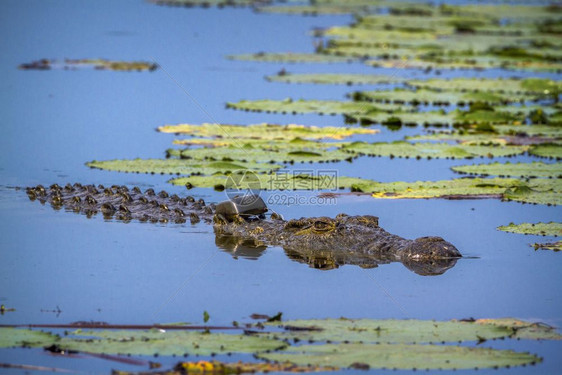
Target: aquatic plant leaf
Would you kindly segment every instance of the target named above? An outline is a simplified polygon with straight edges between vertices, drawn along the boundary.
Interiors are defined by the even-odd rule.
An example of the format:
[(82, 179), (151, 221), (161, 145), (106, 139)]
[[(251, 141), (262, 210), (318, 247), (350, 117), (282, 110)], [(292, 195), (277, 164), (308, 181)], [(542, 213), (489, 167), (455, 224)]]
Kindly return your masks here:
[(349, 73), (344, 74), (324, 73), (308, 74), (282, 73), (284, 74), (271, 75), (266, 77), (267, 81), (290, 83), (303, 83), (326, 84), (336, 84), (359, 85), (363, 84), (368, 85), (381, 84), (398, 83), (403, 81), (402, 79), (386, 75), (351, 74)]
[(59, 336), (46, 332), (28, 329), (5, 327), (0, 327), (0, 348), (23, 347), (42, 347), (54, 344), (59, 340)]
[(493, 325), (513, 328), (514, 334), (510, 336), (513, 339), (540, 340), (562, 340), (562, 335), (559, 334), (554, 327), (541, 322), (530, 322), (512, 318), (500, 318), (496, 319), (478, 319), (473, 323), (483, 325)]
[[(390, 320), (354, 319), (340, 318), (342, 319), (330, 319), (296, 320), (285, 322), (280, 326), (285, 328), (284, 332), (277, 332), (270, 334), (280, 338), (296, 339), (304, 341), (312, 340), (317, 341), (379, 343), (438, 343), (445, 342), (478, 341), (510, 336), (514, 332), (512, 328), (498, 325), (476, 325), (471, 322), (453, 321), (409, 320)], [(269, 326), (276, 325), (273, 323), (265, 323)]]
[(282, 363), (253, 363), (249, 362), (245, 363), (241, 362), (230, 363), (215, 361), (199, 361), (197, 362), (180, 362), (174, 367), (175, 373), (188, 374), (195, 374), (199, 373), (212, 374), (230, 374), (253, 373), (285, 372), (292, 373), (315, 372), (324, 371), (334, 371), (339, 369), (332, 366), (300, 366), (292, 364), (288, 362)]
[(454, 171), (459, 173), (475, 175), (490, 175), (504, 177), (520, 177), (524, 178), (529, 177), (537, 177), (562, 178), (562, 164), (558, 163), (548, 164), (540, 162), (522, 163), (512, 163), (508, 162), (504, 163), (496, 163), (486, 164), (467, 165), (461, 166), (455, 166), (451, 168)]
[(543, 144), (539, 145), (532, 146), (529, 150), (529, 154), (540, 157), (548, 158), (552, 159), (561, 160), (562, 158), (562, 145), (556, 144)]
[(562, 72), (562, 63), (543, 61), (513, 60), (494, 58), (487, 58), (475, 56), (475, 57), (463, 59), (451, 59), (447, 60), (441, 59), (433, 60), (429, 60), (421, 58), (399, 59), (388, 59), (368, 60), (364, 63), (370, 66), (397, 69), (423, 69), (424, 71), (439, 70), (452, 70), (459, 69), (482, 70), (492, 68), (500, 68), (508, 70), (545, 72), (554, 72), (558, 73)]
[[(261, 148), (253, 146), (252, 142), (246, 142), (243, 147), (234, 146), (210, 148), (184, 149), (179, 152), (180, 157), (185, 159), (225, 161), (241, 161), (249, 163), (270, 163), (270, 165), (275, 165), (275, 163), (324, 162), (336, 161), (352, 159), (353, 155), (338, 149), (332, 150), (328, 150), (328, 144), (313, 143), (317, 147), (310, 147), (310, 141), (302, 143), (298, 142), (297, 143), (283, 142), (271, 142), (267, 148)], [(268, 170), (267, 165), (260, 164), (256, 170)], [(276, 169), (276, 167), (271, 167), (268, 169)], [(174, 153), (168, 152), (174, 156)]]
[(474, 110), (464, 111), (457, 109), (453, 110), (455, 111), (449, 112), (449, 116), (454, 116), (454, 124), (491, 123), (491, 124), (500, 123), (509, 123), (517, 121), (523, 121), (527, 112), (524, 112), (518, 109), (516, 113), (512, 113), (508, 111), (502, 111), (496, 110), (492, 111), (486, 110)]
[(165, 356), (189, 354), (194, 355), (204, 355), (234, 353), (255, 353), (266, 350), (274, 350), (284, 346), (283, 342), (262, 337), (243, 335), (198, 332), (194, 331), (170, 331), (152, 330), (148, 331), (130, 330), (107, 330), (85, 331), (78, 330), (61, 339), (57, 344), (63, 349), (80, 351), (92, 353), (119, 354), (144, 355), (152, 355), (156, 354)]
[(562, 251), (562, 241), (555, 241), (557, 242), (549, 243), (536, 243), (532, 245), (535, 249), (536, 250), (551, 250), (555, 252)]
[(423, 104), (446, 105), (461, 105), (461, 106), (475, 102), (484, 102), (490, 104), (502, 104), (522, 101), (523, 100), (533, 100), (532, 96), (513, 94), (506, 94), (490, 92), (460, 92), (438, 91), (423, 89), (413, 91), (399, 88), (389, 91), (363, 91), (355, 92), (352, 96), (354, 100), (362, 101), (385, 102), (392, 102), (398, 104), (403, 104), (418, 105)]
[(340, 140), (354, 135), (371, 134), (377, 134), (379, 130), (356, 127), (326, 127), (308, 126), (292, 124), (287, 125), (269, 124), (268, 123), (245, 125), (215, 124), (206, 123), (198, 125), (190, 124), (167, 125), (158, 127), (158, 131), (166, 133), (172, 133), (185, 134), (203, 137), (242, 138), (277, 140), (288, 140), (296, 138), (319, 140), (320, 139), (335, 139)]
[(558, 81), (539, 78), (515, 79), (487, 79), (465, 78), (456, 78), (454, 79), (440, 79), (418, 80), (412, 80), (408, 81), (408, 85), (418, 88), (438, 90), (461, 91), (487, 91), (496, 92), (533, 94), (546, 96), (561, 92), (562, 90), (562, 81)]
[(376, 156), (383, 156), (411, 158), (445, 158), (458, 159), (480, 157), (496, 157), (511, 156), (524, 153), (527, 149), (525, 146), (491, 146), (464, 144), (453, 145), (446, 143), (412, 143), (401, 141), (389, 142), (391, 143), (381, 142), (376, 143), (356, 142), (342, 146), (342, 150), (363, 155)]
[(55, 69), (72, 70), (88, 68), (98, 70), (127, 71), (153, 71), (157, 69), (158, 65), (154, 63), (140, 62), (135, 61), (133, 62), (108, 60), (102, 59), (67, 59), (63, 61), (44, 59), (20, 65), (19, 68), (25, 70), (48, 70)]
[(227, 103), (227, 108), (259, 112), (300, 113), (337, 114), (350, 113), (361, 113), (381, 111), (392, 111), (399, 110), (401, 107), (397, 105), (381, 103), (375, 107), (372, 103), (364, 102), (351, 102), (323, 100), (295, 100), (288, 98), (284, 100), (244, 100), (234, 103)]
[(405, 199), (438, 198), (460, 199), (465, 198), (498, 198), (528, 203), (555, 205), (562, 205), (562, 187), (556, 180), (546, 179), (532, 179), (526, 181), (504, 178), (462, 178), (458, 179), (435, 181), (399, 182), (382, 183), (369, 180), (363, 180), (354, 184), (351, 188), (355, 191), (372, 193), (372, 197), (383, 199)]
[(188, 7), (203, 7), (207, 8), (212, 6), (221, 8), (227, 6), (234, 7), (247, 6), (262, 5), (270, 1), (266, 0), (150, 0), (148, 1), (157, 5), (163, 5), (175, 7), (181, 7), (179, 6)]
[(361, 2), (353, 1), (349, 4), (343, 3), (332, 4), (304, 5), (278, 5), (262, 7), (257, 8), (257, 12), (281, 14), (294, 14), (314, 16), (321, 15), (334, 15), (343, 14), (364, 13), (368, 13), (369, 9), (373, 5), (372, 1), (365, 0)]
[(527, 223), (517, 224), (511, 223), (506, 226), (500, 226), (496, 229), (507, 232), (522, 234), (538, 235), (549, 236), (562, 236), (562, 223), (553, 222), (545, 223), (540, 222), (538, 223)]
[(263, 62), (284, 63), (343, 63), (352, 62), (357, 60), (353, 58), (322, 54), (314, 53), (295, 53), (289, 52), (281, 53), (271, 53), (260, 52), (252, 54), (248, 54), (230, 55), (226, 57), (232, 60), (251, 61)]
[(208, 174), (232, 172), (238, 170), (250, 170), (260, 172), (265, 172), (282, 167), (274, 164), (261, 164), (253, 162), (233, 161), (225, 161), (221, 160), (211, 161), (203, 161), (200, 159), (126, 159), (122, 160), (93, 161), (85, 164), (92, 168), (114, 171), (134, 173), (168, 174), (189, 175), (194, 173), (199, 174)]
[(276, 361), (288, 361), (300, 365), (322, 365), (346, 368), (360, 366), (361, 368), (410, 369), (470, 369), (479, 368), (508, 367), (533, 364), (541, 362), (541, 358), (535, 355), (505, 350), (438, 345), (377, 344), (327, 344), (325, 345), (305, 345), (297, 347), (292, 347), (279, 352), (258, 354), (260, 358)]
[(539, 125), (524, 125), (488, 124), (484, 127), (480, 126), (469, 126), (467, 130), (455, 131), (443, 131), (437, 132), (433, 131), (427, 134), (405, 137), (410, 141), (420, 141), (424, 140), (433, 141), (442, 141), (446, 140), (472, 144), (528, 144), (548, 142), (553, 143), (557, 143), (558, 139), (562, 139), (562, 132), (557, 126)]
[[(357, 183), (363, 182), (364, 180), (356, 178), (341, 176), (337, 175), (337, 171), (335, 170), (326, 170), (321, 174), (314, 174), (314, 170), (307, 173), (303, 171), (269, 174), (262, 174), (256, 175), (259, 180), (259, 185), (261, 190), (324, 190), (335, 191), (345, 188), (349, 188)], [(175, 178), (167, 182), (175, 185), (206, 188), (213, 187), (218, 190), (223, 190), (227, 184), (229, 176), (217, 174), (212, 176), (195, 176)], [(249, 181), (232, 176), (239, 182), (239, 189), (251, 188), (255, 189), (255, 185), (249, 187), (249, 183), (256, 184), (256, 177)]]

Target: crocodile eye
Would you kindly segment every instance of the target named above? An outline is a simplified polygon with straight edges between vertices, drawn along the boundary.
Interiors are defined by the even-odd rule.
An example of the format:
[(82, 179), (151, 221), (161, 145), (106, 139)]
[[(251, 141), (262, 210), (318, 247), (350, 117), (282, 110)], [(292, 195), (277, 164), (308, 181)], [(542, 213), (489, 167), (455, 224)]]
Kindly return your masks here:
[(318, 220), (314, 222), (313, 227), (314, 232), (327, 232), (332, 230), (335, 228), (335, 224), (333, 222), (329, 221)]

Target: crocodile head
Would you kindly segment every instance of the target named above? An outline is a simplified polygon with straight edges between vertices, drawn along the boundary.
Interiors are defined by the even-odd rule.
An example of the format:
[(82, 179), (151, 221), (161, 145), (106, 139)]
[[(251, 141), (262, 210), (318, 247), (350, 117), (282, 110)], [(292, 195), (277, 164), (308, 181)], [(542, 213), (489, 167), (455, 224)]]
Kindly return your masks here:
[(402, 258), (405, 258), (415, 260), (436, 259), (459, 258), (462, 256), (458, 249), (453, 245), (440, 237), (421, 237), (414, 240), (403, 249)]

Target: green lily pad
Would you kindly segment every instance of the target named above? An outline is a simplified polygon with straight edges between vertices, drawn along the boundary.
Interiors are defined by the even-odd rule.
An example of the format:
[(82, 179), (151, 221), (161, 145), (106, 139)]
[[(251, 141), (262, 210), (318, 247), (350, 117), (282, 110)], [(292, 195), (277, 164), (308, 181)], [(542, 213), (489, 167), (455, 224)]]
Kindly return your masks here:
[[(478, 341), (506, 337), (513, 334), (514, 330), (508, 326), (490, 325), (477, 325), (471, 322), (453, 321), (406, 320), (341, 319), (296, 320), (284, 322), (281, 326), (287, 329), (281, 333), (272, 334), (280, 338), (320, 341), (364, 343), (397, 343), (401, 344), (414, 343), (438, 343), (445, 342)], [(265, 323), (271, 326), (276, 325), (272, 323)]]
[(258, 52), (260, 53), (231, 55), (226, 57), (232, 60), (265, 62), (282, 63), (341, 63), (352, 62), (357, 60), (353, 58), (314, 53), (294, 53), (290, 52), (280, 53), (272, 53)]
[[(355, 184), (364, 181), (360, 179), (342, 176), (338, 176), (336, 170), (325, 170), (320, 173), (311, 170), (310, 173), (298, 171), (291, 173), (262, 174), (256, 175), (259, 180), (260, 189), (263, 190), (325, 190), (334, 191), (345, 188), (349, 188)], [(214, 187), (216, 189), (222, 190), (231, 176), (217, 174), (212, 176), (195, 176), (175, 178), (167, 182), (175, 185), (206, 188)], [(256, 177), (248, 181), (234, 177), (236, 181), (240, 180), (240, 189), (251, 188), (255, 189)], [(247, 184), (252, 183), (252, 187), (243, 183)]]
[(397, 141), (388, 143), (382, 142), (377, 143), (355, 142), (343, 146), (342, 150), (363, 155), (376, 156), (385, 156), (405, 158), (445, 158), (458, 159), (480, 157), (496, 157), (511, 156), (524, 153), (527, 149), (525, 146), (490, 146), (463, 144), (453, 145), (445, 143), (412, 143), (401, 141)]
[(192, 159), (188, 160), (184, 159), (132, 159), (130, 160), (122, 160), (92, 161), (85, 164), (90, 167), (105, 170), (134, 173), (169, 174), (185, 175), (198, 174), (208, 174), (232, 172), (239, 170), (250, 170), (258, 172), (265, 172), (282, 167), (274, 164), (261, 164), (253, 162), (231, 161), (225, 161), (221, 160), (213, 161), (205, 161)]
[(422, 69), (427, 71), (434, 70), (448, 70), (463, 69), (482, 70), (490, 68), (500, 68), (508, 70), (537, 71), (540, 72), (553, 72), (558, 73), (562, 72), (562, 63), (551, 62), (547, 61), (510, 60), (495, 58), (487, 58), (477, 57), (462, 59), (447, 59), (430, 60), (419, 58), (401, 59), (368, 60), (364, 63), (370, 66), (397, 69)]
[(19, 68), (23, 70), (48, 70), (55, 69), (72, 70), (88, 68), (98, 70), (127, 71), (153, 71), (157, 69), (158, 65), (154, 63), (117, 61), (101, 59), (67, 59), (63, 61), (43, 59), (20, 65)]
[(344, 14), (367, 13), (373, 5), (373, 2), (368, 0), (354, 1), (353, 0), (349, 3), (342, 2), (338, 3), (323, 3), (311, 5), (280, 5), (261, 7), (257, 9), (259, 12), (281, 14), (294, 14), (314, 16), (321, 15), (335, 15)]
[(352, 190), (372, 193), (372, 197), (382, 199), (416, 199), (439, 198), (459, 199), (490, 198), (498, 198), (528, 203), (554, 205), (562, 205), (562, 187), (556, 180), (546, 179), (532, 179), (525, 181), (515, 179), (499, 178), (484, 179), (480, 178), (462, 178), (458, 179), (435, 181), (401, 182), (382, 183), (366, 180), (353, 184)]
[[(271, 143), (271, 148), (262, 148), (254, 147), (251, 142), (245, 143), (243, 147), (235, 146), (208, 148), (204, 148), (177, 150), (168, 150), (169, 155), (174, 156), (178, 155), (182, 158), (187, 159), (221, 161), (240, 161), (252, 163), (283, 163), (318, 162), (325, 162), (345, 160), (349, 160), (354, 157), (348, 153), (338, 149), (330, 150), (326, 149), (328, 144), (313, 143), (317, 147), (305, 147), (313, 141), (308, 141), (304, 147), (302, 144), (285, 142)], [(263, 165), (256, 170), (265, 170), (267, 167)], [(273, 167), (271, 169), (277, 169)]]
[(336, 114), (351, 113), (365, 113), (371, 111), (390, 111), (399, 110), (400, 106), (389, 104), (382, 104), (375, 106), (371, 103), (365, 102), (355, 102), (324, 100), (295, 100), (288, 98), (284, 100), (244, 100), (234, 103), (227, 103), (227, 108), (259, 112), (300, 113)]
[(284, 346), (283, 342), (262, 337), (243, 335), (212, 333), (208, 333), (192, 331), (170, 331), (152, 330), (148, 331), (130, 330), (107, 330), (83, 331), (79, 330), (71, 333), (67, 336), (60, 339), (57, 344), (63, 349), (93, 353), (116, 354), (147, 355), (179, 356), (187, 353), (191, 355), (204, 355), (234, 353), (255, 353), (268, 350), (274, 350)]
[(472, 91), (476, 92), (481, 91), (532, 94), (548, 96), (562, 91), (562, 81), (557, 81), (546, 79), (537, 78), (519, 79), (486, 79), (464, 78), (456, 78), (454, 79), (442, 79), (414, 80), (408, 81), (408, 85), (418, 88), (438, 90), (463, 91)]
[(562, 340), (562, 336), (557, 332), (555, 328), (544, 323), (538, 322), (530, 322), (512, 318), (501, 318), (497, 319), (477, 319), (474, 324), (493, 325), (508, 327), (514, 330), (514, 334), (510, 337), (514, 339), (535, 340)]
[(506, 226), (501, 226), (496, 229), (506, 232), (522, 234), (540, 235), (547, 236), (562, 236), (562, 223), (553, 222), (545, 223), (540, 222), (538, 223), (527, 223), (517, 224), (511, 223)]
[(528, 144), (548, 142), (556, 143), (558, 138), (562, 138), (562, 132), (560, 128), (554, 126), (540, 125), (523, 125), (487, 124), (485, 127), (477, 126), (472, 129), (457, 131), (443, 131), (437, 132), (433, 131), (427, 134), (405, 137), (408, 141), (455, 141), (459, 143), (478, 144)]
[(265, 2), (269, 2), (266, 0), (201, 0), (148, 0), (152, 3), (159, 5), (163, 5), (175, 7), (203, 7), (207, 8), (212, 6), (221, 8), (228, 6), (233, 7), (248, 6), (261, 5)]
[(158, 127), (158, 131), (166, 133), (170, 133), (185, 134), (202, 137), (219, 137), (222, 139), (234, 139), (238, 138), (251, 139), (282, 140), (288, 140), (296, 138), (309, 139), (343, 139), (355, 135), (375, 134), (379, 132), (378, 130), (355, 127), (326, 127), (308, 126), (292, 124), (287, 125), (267, 124), (267, 123), (248, 125), (212, 124), (207, 123), (199, 125), (189, 124), (169, 125)]
[(41, 347), (53, 344), (59, 340), (59, 337), (50, 333), (30, 329), (10, 328), (2, 327), (4, 328), (0, 328), (0, 348), (23, 347)]
[(548, 158), (552, 159), (561, 160), (562, 158), (562, 146), (558, 144), (543, 144), (539, 145), (532, 146), (529, 150), (529, 154), (540, 157)]
[(524, 178), (529, 177), (537, 177), (562, 178), (562, 164), (558, 163), (548, 164), (540, 162), (522, 163), (511, 163), (508, 162), (504, 163), (481, 164), (473, 165), (455, 166), (450, 169), (456, 172), (474, 175), (490, 175), (504, 177), (520, 177)]
[(308, 74), (283, 73), (285, 74), (272, 75), (266, 77), (267, 81), (290, 83), (303, 83), (326, 84), (337, 84), (358, 85), (363, 84), (367, 85), (395, 83), (403, 81), (402, 79), (386, 75), (349, 74), (351, 73), (343, 74), (324, 73)]
[(287, 361), (300, 365), (320, 365), (333, 366), (345, 368), (352, 367), (390, 369), (463, 369), (509, 367), (533, 364), (541, 362), (541, 358), (535, 355), (504, 350), (437, 345), (378, 344), (329, 344), (325, 345), (306, 345), (288, 348), (280, 352), (259, 354), (259, 358), (280, 362)]
[(397, 88), (391, 91), (371, 91), (355, 92), (352, 96), (354, 100), (362, 101), (385, 102), (390, 102), (398, 104), (404, 104), (417, 105), (422, 104), (445, 105), (463, 105), (475, 102), (484, 102), (490, 104), (502, 104), (515, 102), (532, 99), (528, 96), (513, 94), (506, 94), (486, 92), (441, 92), (425, 89), (421, 89), (414, 91)]

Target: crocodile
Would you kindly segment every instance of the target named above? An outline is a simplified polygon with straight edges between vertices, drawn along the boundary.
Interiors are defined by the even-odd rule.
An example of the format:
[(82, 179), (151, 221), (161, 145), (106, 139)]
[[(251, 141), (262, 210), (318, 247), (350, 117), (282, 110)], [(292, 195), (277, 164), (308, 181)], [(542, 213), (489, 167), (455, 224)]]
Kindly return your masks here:
[(217, 205), (190, 196), (182, 197), (162, 191), (156, 193), (152, 188), (144, 191), (137, 187), (92, 185), (75, 184), (62, 186), (54, 184), (46, 188), (42, 185), (26, 188), (28, 199), (50, 204), (54, 209), (71, 211), (91, 217), (100, 212), (105, 219), (114, 219), (126, 222), (137, 220), (142, 222), (165, 223), (170, 222), (195, 224), (201, 221), (213, 225), (217, 246), (237, 256), (256, 258), (269, 246), (281, 246), (289, 258), (319, 269), (333, 269), (345, 264), (352, 264), (367, 268), (393, 262), (400, 262), (413, 272), (422, 275), (440, 275), (453, 266), (462, 255), (456, 247), (440, 237), (422, 237), (412, 240), (389, 233), (379, 226), (378, 217), (369, 215), (353, 216), (341, 213), (335, 217), (314, 217), (286, 220), (276, 213), (272, 213), (267, 220), (263, 214), (248, 216), (236, 214), (225, 217), (223, 208), (225, 202)]

